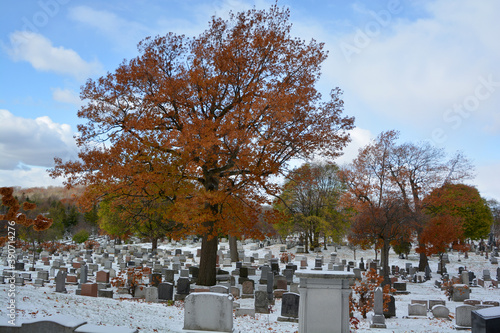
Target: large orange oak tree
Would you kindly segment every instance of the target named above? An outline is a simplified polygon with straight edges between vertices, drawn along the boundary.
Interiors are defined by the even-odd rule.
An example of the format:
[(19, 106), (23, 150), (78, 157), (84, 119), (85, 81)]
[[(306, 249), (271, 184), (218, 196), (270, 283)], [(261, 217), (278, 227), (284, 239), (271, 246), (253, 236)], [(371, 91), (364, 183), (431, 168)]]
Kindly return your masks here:
[(68, 186), (80, 184), (88, 186), (96, 198), (112, 193), (131, 192), (130, 188), (141, 189), (141, 194), (165, 198), (169, 203), (164, 216), (183, 224), (190, 233), (203, 236), (198, 283), (202, 285), (215, 285), (218, 237), (222, 235), (250, 234), (260, 215), (259, 208), (267, 199), (266, 193), (277, 194), (278, 188), (269, 177), (281, 174), (292, 158), (309, 156), (318, 151), (329, 157), (337, 156), (349, 140), (348, 130), (353, 127), (353, 118), (344, 116), (340, 88), (333, 89), (329, 99), (323, 100), (315, 85), (320, 76), (320, 66), (327, 56), (322, 44), (313, 40), (306, 42), (290, 35), (289, 11), (275, 5), (267, 10), (251, 10), (230, 14), (228, 19), (212, 17), (207, 30), (192, 39), (171, 33), (165, 36), (149, 37), (138, 43), (139, 56), (120, 65), (116, 71), (96, 80), (89, 80), (82, 89), (81, 97), (88, 102), (77, 114), (88, 122), (79, 126), (79, 160), (67, 162), (57, 159), (51, 176), (65, 176)]

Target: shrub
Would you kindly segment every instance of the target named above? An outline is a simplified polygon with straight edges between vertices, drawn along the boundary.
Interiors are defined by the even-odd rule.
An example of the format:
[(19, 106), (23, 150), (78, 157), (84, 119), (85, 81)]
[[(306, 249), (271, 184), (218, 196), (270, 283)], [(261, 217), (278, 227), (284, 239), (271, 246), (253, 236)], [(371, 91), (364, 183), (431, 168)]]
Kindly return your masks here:
[(88, 231), (84, 230), (81, 230), (76, 233), (75, 234), (72, 239), (73, 239), (73, 241), (80, 244), (84, 242), (89, 238), (89, 234)]

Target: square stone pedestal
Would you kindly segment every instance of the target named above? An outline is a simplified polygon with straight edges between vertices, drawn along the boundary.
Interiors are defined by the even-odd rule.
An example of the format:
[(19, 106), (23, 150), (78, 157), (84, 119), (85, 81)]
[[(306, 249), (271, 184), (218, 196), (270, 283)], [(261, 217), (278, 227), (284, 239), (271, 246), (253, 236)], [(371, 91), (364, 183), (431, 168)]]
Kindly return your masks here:
[(300, 294), (299, 313), (299, 333), (349, 333), (349, 296), (351, 292), (350, 283), (354, 278), (354, 273), (341, 271), (330, 271), (305, 270), (295, 273), (300, 280), (299, 289)]

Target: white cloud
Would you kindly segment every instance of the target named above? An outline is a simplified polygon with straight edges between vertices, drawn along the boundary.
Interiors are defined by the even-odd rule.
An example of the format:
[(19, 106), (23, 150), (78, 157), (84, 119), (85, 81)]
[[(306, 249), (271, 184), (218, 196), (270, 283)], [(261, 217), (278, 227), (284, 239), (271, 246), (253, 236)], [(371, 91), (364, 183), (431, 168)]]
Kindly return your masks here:
[(352, 130), (350, 132), (351, 141), (348, 145), (343, 151), (343, 155), (337, 158), (335, 162), (339, 165), (347, 164), (351, 162), (357, 157), (360, 148), (362, 148), (369, 144), (374, 138), (374, 136), (369, 130), (356, 127)]
[(477, 175), (474, 180), (474, 183), (477, 184), (477, 187), (480, 192), (481, 196), (488, 199), (495, 199), (500, 201), (500, 177), (498, 177), (498, 173), (500, 169), (500, 162), (490, 162), (492, 163), (485, 164), (477, 168)]
[(54, 179), (50, 177), (48, 173), (45, 168), (39, 167), (24, 167), (13, 170), (0, 170), (0, 186), (11, 187), (19, 186), (24, 188), (35, 187), (62, 186), (63, 184), (63, 179), (59, 178)]
[(54, 122), (47, 116), (31, 119), (17, 117), (8, 111), (0, 109), (0, 157), (0, 170), (9, 170), (16, 169), (20, 164), (35, 166), (52, 167), (54, 157), (59, 157), (65, 160), (72, 159), (76, 159), (77, 153), (77, 148), (70, 125), (64, 124), (59, 124)]
[(61, 47), (55, 47), (50, 40), (40, 34), (26, 31), (16, 31), (10, 35), (10, 44), (6, 50), (14, 61), (24, 61), (28, 62), (37, 70), (72, 76), (80, 81), (85, 79), (91, 76), (102, 72), (102, 65), (97, 61), (87, 62), (80, 57), (74, 50)]
[[(325, 67), (325, 73), (333, 82), (339, 82), (340, 86), (356, 95), (361, 101), (378, 113), (401, 120), (409, 120), (415, 124), (433, 126), (437, 123), (442, 123), (445, 111), (474, 93), (480, 77), (492, 75), (495, 81), (500, 81), (500, 46), (496, 34), (500, 29), (500, 21), (497, 16), (500, 11), (500, 2), (492, 0), (479, 1), (471, 0), (455, 1), (444, 0), (431, 2), (425, 8), (428, 12), (428, 17), (412, 21), (400, 18), (394, 13), (386, 23), (380, 24), (374, 17), (368, 16), (366, 24), (360, 26), (351, 34), (338, 39), (330, 40), (329, 45), (335, 48), (332, 56)], [(491, 119), (497, 108), (483, 105), (477, 109), (477, 113), (487, 114), (486, 119)]]
[(58, 102), (72, 104), (77, 106), (81, 106), (83, 104), (78, 94), (76, 93), (72, 90), (68, 89), (54, 88), (53, 91), (53, 99)]

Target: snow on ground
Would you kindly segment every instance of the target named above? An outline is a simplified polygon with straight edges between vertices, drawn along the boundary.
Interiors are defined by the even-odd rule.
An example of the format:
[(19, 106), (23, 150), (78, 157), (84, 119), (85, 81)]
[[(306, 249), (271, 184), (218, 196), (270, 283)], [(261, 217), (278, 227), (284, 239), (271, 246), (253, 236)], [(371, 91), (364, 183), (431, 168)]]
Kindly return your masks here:
[[(181, 332), (184, 324), (183, 302), (177, 302), (173, 305), (154, 303), (147, 303), (142, 300), (133, 299), (128, 295), (114, 294), (114, 298), (95, 298), (75, 295), (76, 286), (67, 285), (68, 294), (55, 293), (55, 285), (52, 281), (43, 287), (34, 287), (32, 281), (16, 289), (17, 321), (19, 322), (36, 318), (64, 315), (87, 321), (89, 324), (109, 326), (122, 326), (137, 329), (142, 333), (149, 332)], [(359, 329), (352, 332), (457, 332), (454, 328), (455, 307), (463, 303), (448, 301), (443, 291), (434, 288), (434, 282), (437, 277), (437, 258), (430, 258), (430, 268), (434, 272), (431, 280), (421, 284), (407, 283), (407, 289), (411, 293), (407, 295), (396, 295), (396, 317), (386, 320), (387, 329), (370, 329), (369, 318), (361, 320)], [(253, 318), (247, 316), (234, 318), (234, 332), (279, 332), (298, 332), (298, 323), (277, 322), (281, 309), (281, 300), (277, 298), (271, 314), (258, 314)], [(451, 320), (433, 319), (432, 314), (418, 319), (408, 318), (408, 304), (413, 300), (428, 300), (431, 299), (445, 300), (450, 312)], [(482, 277), (483, 269), (489, 269), (493, 278), (496, 273), (497, 265), (493, 265), (485, 258), (471, 254), (467, 260), (461, 256), (458, 263), (458, 253), (449, 253), (451, 263), (446, 266), (450, 275), (456, 275), (460, 265), (475, 272), (476, 276)], [(500, 301), (500, 289), (476, 287), (471, 289), (471, 299)], [(9, 285), (0, 285), (0, 321), (5, 322), (7, 312)], [(257, 252), (260, 258), (270, 251), (278, 257), (280, 248), (279, 244), (253, 251), (249, 250), (253, 244), (248, 244), (244, 246), (247, 255)], [(404, 267), (406, 262), (410, 262), (415, 266), (419, 265), (417, 259), (403, 260), (391, 252), (390, 264)], [(173, 249), (178, 248), (195, 253), (198, 245), (162, 244), (160, 248)], [(354, 260), (354, 253), (345, 246), (336, 250), (339, 259)], [(374, 257), (374, 250), (356, 250), (356, 259), (363, 257), (365, 261)], [(242, 307), (253, 307), (253, 299), (238, 300)], [(315, 254), (307, 254), (309, 265), (314, 263)], [(330, 260), (328, 254), (336, 249), (331, 248), (324, 253), (326, 261)], [(257, 275), (252, 277), (257, 280), (261, 276), (258, 270)], [(235, 268), (234, 263), (232, 268), (224, 268), (229, 271)], [(228, 249), (228, 244), (220, 243)], [(143, 248), (151, 244), (141, 244)], [(296, 257), (297, 263), (302, 255)], [(0, 265), (0, 271), (6, 268)]]

